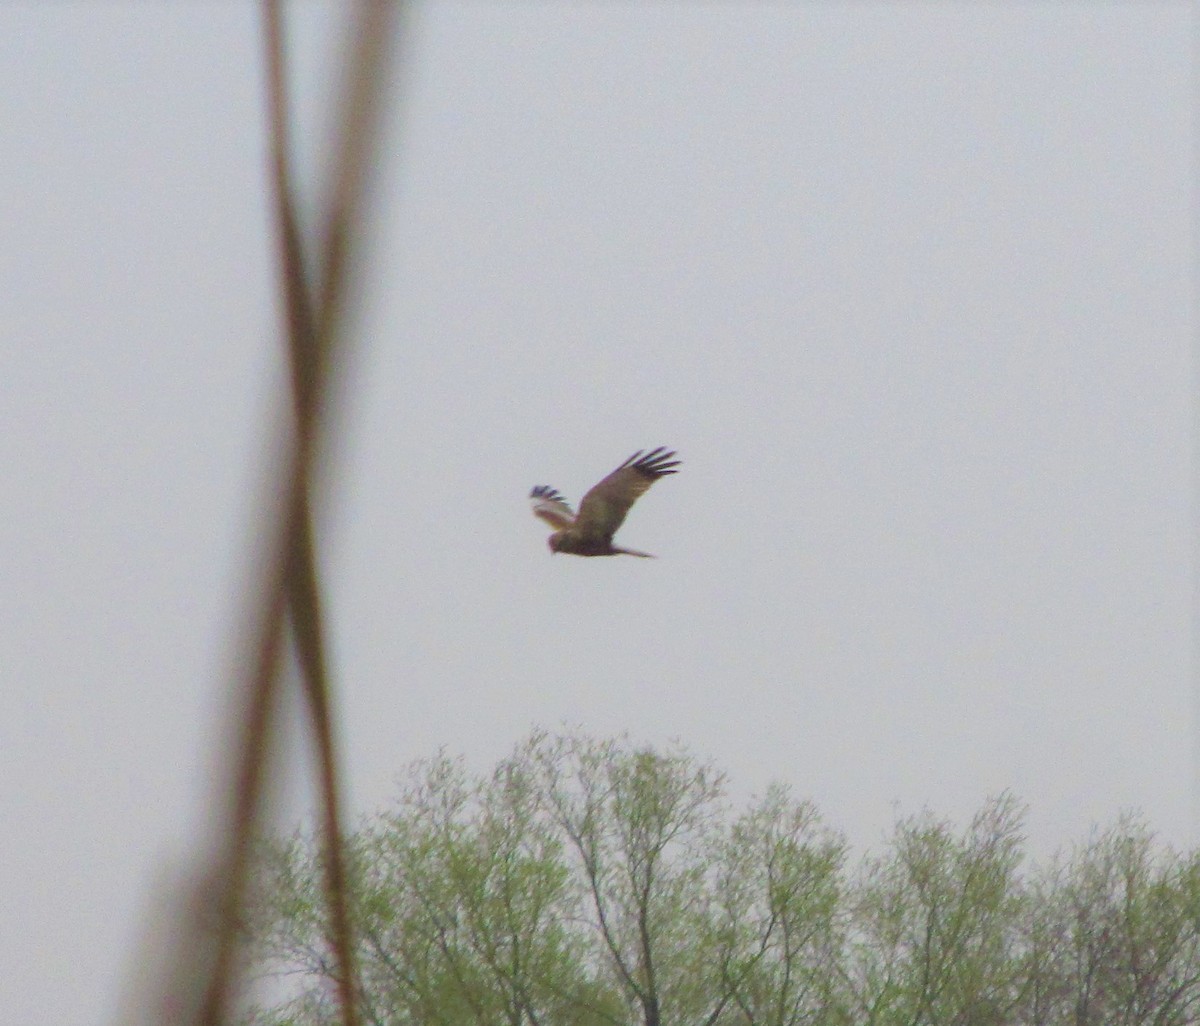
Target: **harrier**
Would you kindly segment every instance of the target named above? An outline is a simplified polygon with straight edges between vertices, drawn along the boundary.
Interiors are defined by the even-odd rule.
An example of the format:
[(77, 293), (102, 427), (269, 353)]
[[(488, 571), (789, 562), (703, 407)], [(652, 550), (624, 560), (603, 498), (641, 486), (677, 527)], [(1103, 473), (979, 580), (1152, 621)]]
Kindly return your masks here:
[(530, 493), (533, 513), (556, 529), (547, 541), (552, 553), (562, 552), (591, 557), (624, 554), (652, 559), (651, 554), (613, 546), (612, 540), (633, 504), (659, 477), (676, 473), (681, 461), (672, 459), (677, 453), (659, 447), (647, 453), (637, 452), (588, 491), (581, 502), (578, 515), (573, 512), (561, 494), (547, 486), (536, 486)]

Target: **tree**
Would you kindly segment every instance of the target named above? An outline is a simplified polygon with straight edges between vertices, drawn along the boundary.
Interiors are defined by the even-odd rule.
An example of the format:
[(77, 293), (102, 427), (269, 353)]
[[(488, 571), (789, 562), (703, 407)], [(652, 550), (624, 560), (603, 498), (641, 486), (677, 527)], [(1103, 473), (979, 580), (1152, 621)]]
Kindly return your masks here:
[(1053, 865), (1039, 882), (1035, 914), (1042, 950), (1036, 978), (1038, 995), (1035, 1023), (1071, 1022), (1073, 1026), (1183, 1026), (1200, 1021), (1200, 852), (1184, 858), (1168, 849), (1155, 852), (1152, 835), (1142, 822), (1126, 815), (1115, 826), (1095, 835), (1063, 864)]
[[(884, 849), (848, 868), (846, 842), (822, 823), (815, 808), (776, 785), (736, 814), (728, 804), (723, 773), (678, 747), (663, 751), (629, 742), (538, 733), (482, 778), (444, 755), (415, 765), (395, 809), (370, 820), (346, 843), (362, 1012), (372, 1026), (1150, 1026), (1200, 1026), (1200, 852), (1184, 856), (1158, 845), (1141, 823), (1128, 817), (1046, 868), (1024, 871), (1023, 808), (1008, 794), (988, 801), (963, 832), (927, 812), (898, 821)], [(250, 1021), (275, 1026), (322, 1026), (335, 1020), (331, 931), (323, 910), (319, 845), (299, 834), (263, 845), (247, 929), (257, 967), (292, 984)]]
[(844, 888), (842, 872), (847, 847), (841, 838), (822, 827), (814, 805), (792, 800), (786, 787), (773, 785), (764, 798), (735, 820), (722, 844), (717, 864), (710, 929), (715, 929), (716, 966), (737, 1010), (736, 1020), (750, 1026), (788, 1026), (843, 1021), (844, 1002), (836, 982), (845, 941)]
[(578, 737), (538, 738), (527, 749), (539, 776), (543, 806), (572, 849), (600, 959), (608, 978), (644, 1026), (660, 1026), (664, 1020), (711, 1023), (729, 998), (726, 989), (713, 985), (710, 974), (695, 974), (694, 963), (704, 957), (694, 942), (701, 932), (701, 906), (693, 899), (703, 885), (712, 836), (722, 797), (723, 776), (682, 753), (659, 754), (648, 748), (622, 748), (616, 741), (598, 742)]
[[(613, 1000), (586, 977), (579, 940), (570, 927), (576, 907), (558, 841), (538, 813), (527, 775), (517, 763), (503, 763), (490, 780), (471, 783), (460, 764), (441, 757), (416, 766), (397, 810), (362, 831), (349, 843), (354, 915), (359, 937), (361, 1003), (365, 1021), (381, 1024), (546, 1026), (549, 1022), (582, 1026), (602, 1020), (593, 1013)], [(313, 894), (319, 878), (310, 842), (296, 837), (285, 844), (265, 846), (257, 907), (257, 947), (264, 963), (298, 972), (310, 986), (286, 1007), (301, 1021), (322, 1022), (327, 1006), (321, 999), (331, 975), (327, 924), (314, 912)]]
[(950, 824), (925, 813), (897, 823), (889, 852), (867, 861), (852, 900), (853, 939), (848, 961), (848, 986), (854, 1000), (855, 1021), (876, 1024), (992, 1026), (1012, 1021), (1022, 993), (1020, 931), (1023, 912), (1022, 892), (1015, 873), (1020, 862), (1022, 809), (1007, 795), (989, 802), (961, 837), (956, 837)]

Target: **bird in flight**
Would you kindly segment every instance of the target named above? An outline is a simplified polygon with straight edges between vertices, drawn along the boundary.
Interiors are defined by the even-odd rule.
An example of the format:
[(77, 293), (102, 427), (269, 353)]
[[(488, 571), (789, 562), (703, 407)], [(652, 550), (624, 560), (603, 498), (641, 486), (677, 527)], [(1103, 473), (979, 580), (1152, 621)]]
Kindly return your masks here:
[(672, 459), (677, 453), (659, 447), (647, 453), (637, 452), (588, 491), (581, 501), (577, 516), (561, 494), (547, 486), (536, 486), (530, 494), (533, 513), (556, 529), (547, 541), (552, 553), (562, 552), (591, 557), (624, 554), (653, 559), (649, 553), (613, 546), (612, 540), (633, 504), (660, 477), (676, 473), (681, 461)]

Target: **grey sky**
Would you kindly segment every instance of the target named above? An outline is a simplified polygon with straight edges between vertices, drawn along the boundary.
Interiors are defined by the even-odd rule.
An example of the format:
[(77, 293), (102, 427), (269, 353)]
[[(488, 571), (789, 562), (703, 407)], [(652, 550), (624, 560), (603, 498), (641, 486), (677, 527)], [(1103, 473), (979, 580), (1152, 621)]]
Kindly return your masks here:
[[(727, 768), (740, 795), (783, 778), (861, 847), (879, 842), (895, 814), (927, 806), (960, 820), (1004, 787), (1029, 801), (1032, 847), (1046, 853), (1134, 806), (1174, 844), (1197, 842), (1189, 749), (1197, 730), (1191, 679), (1194, 102), (1190, 5), (576, 5), (424, 5), (415, 20), (385, 152), (360, 333), (322, 534), (350, 794), (356, 811), (385, 805), (404, 764), (443, 745), (483, 769), (538, 723), (682, 742)], [(152, 891), (201, 851), (230, 654), (282, 384), (264, 184), (258, 11), (230, 5), (6, 5), (0, 8), (0, 185), (5, 311), (0, 361), (0, 424), (8, 486), (0, 492), (0, 669), (7, 710), (0, 733), (0, 1007), (12, 1023), (91, 1023), (110, 1016)], [(659, 561), (551, 558), (524, 496), (538, 482), (578, 496), (635, 448), (675, 446), (686, 464), (637, 505), (621, 536)], [(337, 25), (326, 8), (302, 4), (293, 19), (303, 163), (312, 168)]]

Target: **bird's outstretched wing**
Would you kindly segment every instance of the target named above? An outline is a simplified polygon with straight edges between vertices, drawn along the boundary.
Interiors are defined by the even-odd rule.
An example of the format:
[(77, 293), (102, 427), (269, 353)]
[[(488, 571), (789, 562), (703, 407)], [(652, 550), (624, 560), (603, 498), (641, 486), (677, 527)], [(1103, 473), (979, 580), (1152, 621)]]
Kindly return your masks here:
[(561, 494), (554, 489), (547, 486), (536, 486), (531, 490), (530, 497), (533, 513), (553, 527), (556, 531), (568, 528), (576, 522), (576, 516)]
[(647, 453), (637, 452), (588, 491), (581, 502), (578, 516), (574, 520), (575, 530), (585, 537), (610, 539), (621, 525), (633, 504), (659, 477), (674, 473), (681, 461), (671, 459), (677, 454), (661, 446)]

